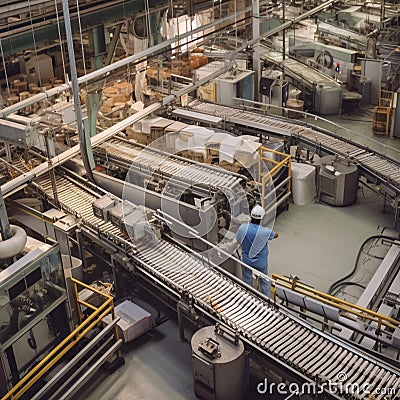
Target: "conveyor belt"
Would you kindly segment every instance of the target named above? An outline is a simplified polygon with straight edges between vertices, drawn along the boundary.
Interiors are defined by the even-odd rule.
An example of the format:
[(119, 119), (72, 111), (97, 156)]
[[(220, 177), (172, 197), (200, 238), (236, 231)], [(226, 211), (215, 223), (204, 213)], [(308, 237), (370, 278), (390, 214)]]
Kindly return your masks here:
[[(317, 32), (325, 32), (329, 35), (333, 35), (347, 42), (349, 46), (353, 47), (356, 43), (359, 49), (365, 49), (367, 42), (367, 37), (359, 34), (353, 31), (336, 26), (322, 21), (318, 21), (317, 28)], [(315, 21), (310, 21), (309, 24), (315, 25)]]
[[(202, 308), (206, 307), (209, 296), (218, 312), (216, 317), (230, 326), (256, 346), (266, 351), (276, 358), (289, 365), (314, 381), (348, 384), (358, 384), (361, 389), (368, 382), (371, 393), (380, 388), (393, 388), (400, 389), (400, 376), (398, 372), (382, 365), (349, 347), (347, 348), (340, 342), (323, 335), (295, 321), (289, 316), (263, 302), (211, 268), (165, 241), (159, 241), (155, 244), (143, 245), (138, 248), (138, 257), (146, 263), (149, 269), (168, 285), (176, 287), (180, 292), (187, 291), (192, 295), (195, 302)], [(359, 398), (368, 398), (368, 394), (361, 392)], [(383, 399), (384, 395), (376, 395), (376, 399)]]
[(174, 179), (178, 179), (198, 185), (202, 185), (216, 189), (221, 188), (233, 188), (242, 183), (245, 178), (227, 171), (221, 168), (211, 167), (188, 160), (176, 157), (173, 155), (166, 155), (148, 147), (144, 148), (134, 143), (117, 138), (113, 138), (94, 148), (94, 155), (104, 151), (107, 157), (115, 157), (128, 163), (140, 167), (141, 169), (146, 168), (150, 171), (158, 171), (167, 177), (174, 177)]
[(391, 160), (373, 151), (330, 135), (318, 131), (287, 120), (264, 116), (256, 113), (220, 105), (196, 101), (190, 105), (192, 109), (200, 112), (218, 116), (229, 122), (252, 127), (265, 131), (299, 138), (300, 140), (324, 149), (332, 153), (347, 157), (358, 165), (364, 168), (376, 176), (400, 189), (400, 163)]
[[(84, 224), (94, 229), (104, 237), (118, 243), (131, 241), (128, 235), (112, 224), (96, 217), (93, 213), (92, 202), (103, 195), (99, 193), (97, 196), (93, 191), (86, 190), (64, 176), (57, 174), (56, 177), (57, 197), (61, 207), (64, 211), (82, 219)], [(54, 201), (53, 191), (51, 181), (47, 175), (43, 175), (35, 180), (37, 186), (45, 197)]]
[[(367, 383), (369, 391), (373, 393), (379, 388), (391, 388), (397, 392), (400, 388), (400, 375), (399, 371), (343, 343), (339, 340), (296, 320), (288, 314), (270, 306), (209, 266), (166, 241), (157, 241), (156, 243), (140, 244), (136, 247), (137, 252), (134, 256), (140, 269), (168, 286), (177, 293), (188, 292), (192, 297), (197, 307), (207, 312), (213, 312), (215, 320), (220, 320), (235, 329), (243, 339), (257, 348), (262, 350), (308, 379), (322, 383), (326, 382), (325, 391), (329, 382), (334, 385), (358, 384), (361, 389)], [(56, 175), (59, 202), (64, 210), (68, 210), (81, 217), (84, 224), (97, 227), (99, 232), (126, 239), (125, 235), (112, 225), (93, 216), (91, 204), (93, 200), (101, 195), (80, 185), (61, 175)], [(51, 182), (48, 177), (42, 176), (36, 180), (36, 184), (43, 195), (53, 199)], [(386, 395), (376, 394), (375, 399), (396, 399), (396, 394)], [(361, 392), (356, 398), (367, 399), (369, 394)], [(207, 303), (211, 297), (214, 309)], [(343, 398), (339, 393), (338, 398)]]
[(325, 74), (309, 67), (309, 66), (294, 59), (289, 57), (283, 59), (282, 53), (261, 45), (260, 48), (260, 59), (265, 60), (280, 66), (284, 66), (285, 74), (291, 77), (297, 81), (302, 80), (309, 88), (313, 92), (317, 85), (323, 85), (324, 88), (335, 87), (339, 88), (341, 86), (331, 78)]

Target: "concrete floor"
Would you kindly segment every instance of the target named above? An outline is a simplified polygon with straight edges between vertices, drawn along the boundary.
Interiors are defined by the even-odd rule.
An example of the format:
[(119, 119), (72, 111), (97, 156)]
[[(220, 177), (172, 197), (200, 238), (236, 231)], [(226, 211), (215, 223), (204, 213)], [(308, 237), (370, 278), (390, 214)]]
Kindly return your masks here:
[(186, 400), (195, 399), (192, 381), (191, 350), (189, 342), (183, 343), (179, 341), (177, 325), (175, 320), (171, 319), (149, 333), (143, 335), (130, 344), (124, 345), (123, 350), (123, 355), (125, 359), (125, 365), (110, 375), (102, 371), (97, 374), (95, 379), (75, 396), (73, 400), (134, 400), (167, 399)]
[(291, 204), (289, 211), (282, 214), (277, 218), (274, 229), (279, 232), (279, 238), (270, 242), (269, 273), (282, 275), (297, 274), (301, 280), (314, 287), (325, 292), (334, 281), (346, 274), (353, 268), (359, 247), (366, 238), (380, 233), (385, 226), (393, 228), (394, 218), (393, 213), (381, 214), (382, 202), (377, 195), (365, 187), (358, 195), (358, 200), (354, 205), (336, 208), (316, 203), (311, 203), (301, 206)]

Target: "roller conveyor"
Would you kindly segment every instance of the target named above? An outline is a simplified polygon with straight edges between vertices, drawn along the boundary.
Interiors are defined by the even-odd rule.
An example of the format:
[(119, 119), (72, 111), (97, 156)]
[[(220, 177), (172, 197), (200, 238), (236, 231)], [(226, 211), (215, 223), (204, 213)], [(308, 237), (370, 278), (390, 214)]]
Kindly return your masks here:
[[(367, 37), (359, 34), (356, 32), (336, 26), (322, 21), (318, 21), (317, 30), (322, 32), (326, 32), (330, 34), (336, 35), (337, 37), (342, 38), (349, 42), (355, 42), (365, 47), (367, 44)], [(315, 25), (314, 21), (312, 21), (311, 24)], [(304, 23), (307, 21), (303, 21)]]
[[(162, 281), (176, 284), (175, 290), (179, 292), (188, 291), (193, 297), (194, 302), (201, 308), (208, 307), (210, 296), (216, 313), (215, 318), (223, 321), (245, 338), (255, 345), (308, 377), (312, 381), (352, 384), (362, 385), (368, 382), (371, 393), (380, 388), (397, 387), (400, 383), (400, 376), (398, 371), (349, 347), (338, 341), (334, 344), (334, 339), (313, 330), (263, 302), (214, 270), (206, 266), (188, 254), (182, 254), (181, 250), (166, 242), (159, 242), (149, 245), (142, 244), (138, 248), (138, 259), (145, 261), (148, 269)], [(367, 399), (370, 394), (362, 393), (359, 398)], [(175, 281), (174, 276), (180, 276), (179, 283)], [(173, 252), (177, 252), (181, 255), (175, 258)], [(216, 295), (214, 292), (216, 287), (220, 287)], [(378, 374), (383, 378), (376, 380)], [(386, 398), (394, 399), (395, 395)]]
[[(362, 353), (348, 345), (297, 320), (283, 310), (279, 310), (267, 304), (208, 265), (164, 240), (158, 240), (154, 243), (143, 243), (136, 245), (134, 258), (139, 269), (168, 287), (176, 293), (188, 292), (198, 309), (205, 311), (237, 331), (239, 335), (251, 345), (298, 372), (299, 375), (315, 382), (337, 382), (339, 373), (346, 376), (346, 383), (369, 383), (371, 392), (379, 388), (400, 386), (400, 371), (368, 355)], [(81, 217), (83, 224), (96, 229), (105, 236), (128, 240), (127, 235), (111, 224), (95, 217), (92, 212), (91, 202), (102, 195), (78, 185), (68, 177), (57, 174), (56, 179), (60, 207)], [(43, 176), (34, 181), (41, 194), (54, 200), (50, 178)], [(366, 399), (369, 397), (365, 394), (358, 398)], [(385, 398), (395, 399), (395, 395)]]
[(144, 148), (134, 143), (117, 138), (113, 138), (103, 143), (94, 149), (94, 155), (104, 151), (107, 157), (114, 157), (127, 163), (138, 167), (142, 170), (147, 168), (149, 172), (157, 171), (168, 177), (185, 181), (192, 182), (197, 185), (202, 185), (214, 188), (233, 188), (242, 183), (245, 177), (233, 174), (221, 168), (211, 167), (188, 160), (184, 160), (173, 155), (166, 155), (148, 147)]
[(268, 48), (264, 46), (261, 46), (261, 51), (260, 58), (280, 66), (283, 66), (285, 71), (285, 75), (290, 76), (297, 81), (300, 79), (308, 86), (311, 91), (314, 91), (317, 85), (323, 85), (326, 87), (340, 87), (340, 85), (333, 79), (322, 73), (317, 70), (311, 68), (307, 65), (289, 57), (283, 59), (282, 53)]
[[(112, 224), (96, 217), (93, 213), (92, 208), (92, 204), (97, 198), (101, 197), (101, 193), (97, 196), (89, 192), (78, 186), (72, 181), (67, 178), (57, 174), (56, 177), (57, 195), (59, 204), (63, 210), (81, 219), (84, 224), (94, 229), (109, 239), (113, 239), (116, 243), (121, 242), (125, 243), (130, 240), (128, 235), (122, 232)], [(44, 175), (35, 180), (36, 186), (45, 197), (55, 201), (51, 181), (48, 176)]]
[(304, 127), (288, 120), (274, 118), (253, 112), (238, 109), (220, 105), (196, 101), (190, 105), (192, 110), (207, 113), (221, 117), (228, 122), (253, 127), (265, 131), (295, 137), (314, 146), (323, 148), (331, 153), (337, 154), (348, 158), (369, 172), (400, 189), (400, 164), (384, 156), (350, 142), (307, 127)]

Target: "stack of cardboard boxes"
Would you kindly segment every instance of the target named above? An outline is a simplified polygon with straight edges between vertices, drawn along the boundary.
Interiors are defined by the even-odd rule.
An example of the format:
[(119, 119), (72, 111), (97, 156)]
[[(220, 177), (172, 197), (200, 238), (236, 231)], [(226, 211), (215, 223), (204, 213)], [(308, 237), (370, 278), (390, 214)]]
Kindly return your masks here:
[(153, 143), (152, 146), (170, 153), (199, 162), (217, 165), (229, 171), (237, 173), (244, 168), (252, 168), (258, 161), (258, 149), (261, 145), (258, 141), (258, 137), (248, 136), (233, 136), (226, 132), (221, 131), (217, 132), (213, 130), (195, 125), (189, 125), (160, 117), (147, 117), (142, 120), (135, 123), (126, 130), (129, 139), (133, 139), (144, 146)]
[[(112, 86), (102, 89), (102, 104), (100, 108), (99, 122), (102, 127), (106, 128), (127, 117), (127, 111), (129, 107), (128, 103), (131, 97), (132, 88), (132, 84), (125, 81), (119, 81)], [(82, 103), (86, 102), (86, 94), (82, 92), (81, 99)]]
[(171, 60), (171, 74), (177, 75), (185, 77), (191, 77), (191, 75), (190, 64), (189, 59), (185, 58), (181, 59), (175, 59)]

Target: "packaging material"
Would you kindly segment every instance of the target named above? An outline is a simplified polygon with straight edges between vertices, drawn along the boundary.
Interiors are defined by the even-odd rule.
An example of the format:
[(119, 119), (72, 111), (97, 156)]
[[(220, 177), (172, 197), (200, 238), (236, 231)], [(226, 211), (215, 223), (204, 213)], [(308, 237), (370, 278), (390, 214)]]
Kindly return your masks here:
[[(115, 307), (115, 315), (120, 318), (119, 322), (117, 323), (119, 330), (120, 337), (124, 340), (125, 343), (130, 342), (141, 335), (149, 331), (153, 328), (153, 319), (151, 314), (131, 301), (127, 300)], [(107, 323), (111, 322), (111, 318), (108, 314), (103, 320)]]
[(142, 132), (142, 120), (140, 120), (135, 122), (134, 122), (132, 126), (133, 131), (138, 132)]
[(130, 95), (132, 88), (131, 84), (125, 81), (121, 82), (118, 82), (114, 84), (114, 86), (117, 90), (119, 94), (126, 95)]
[(297, 163), (291, 162), (292, 185), (293, 201), (295, 205), (304, 205), (314, 200), (316, 194), (316, 190), (315, 175), (316, 177), (315, 167), (308, 164), (301, 163)]
[(218, 156), (220, 148), (221, 142), (227, 138), (228, 134), (224, 132), (214, 132), (208, 139), (206, 143), (206, 148), (208, 157), (209, 156)]
[(238, 173), (242, 166), (240, 163), (235, 161), (231, 163), (227, 161), (220, 161), (219, 166), (231, 172)]
[(188, 142), (186, 141), (181, 140), (180, 136), (175, 136), (174, 134), (175, 138), (175, 141), (174, 146), (173, 146), (176, 152), (180, 152), (186, 150), (188, 150)]
[(232, 163), (235, 161), (234, 158), (236, 152), (241, 145), (243, 140), (239, 137), (231, 136), (229, 136), (221, 142), (219, 159), (220, 163), (223, 161), (227, 161), (228, 163)]
[(258, 162), (258, 149), (261, 145), (261, 144), (252, 140), (246, 140), (248, 141), (243, 141), (242, 145), (236, 150), (235, 157), (236, 161), (240, 163), (244, 168), (249, 168)]
[(193, 132), (191, 136), (189, 136), (188, 141), (188, 148), (199, 156), (202, 155), (204, 160), (206, 157), (206, 144), (209, 138), (213, 135), (214, 131), (212, 130), (198, 126), (195, 128), (190, 127), (183, 130), (187, 132), (189, 130)]
[(136, 101), (130, 108), (130, 110), (132, 114), (142, 111), (144, 107), (144, 103), (140, 101)]
[(165, 144), (167, 148), (171, 151), (175, 151), (175, 142), (176, 140), (179, 136), (179, 131), (187, 127), (188, 125), (184, 123), (177, 121), (175, 121), (170, 125), (165, 128)]
[(152, 123), (151, 130), (151, 140), (153, 141), (164, 137), (165, 131), (166, 128), (173, 123), (173, 121), (165, 118), (161, 118), (161, 119), (153, 124)]
[(117, 94), (118, 94), (118, 90), (114, 87), (107, 87), (102, 90), (102, 94), (107, 97), (112, 97)]
[(152, 133), (151, 132), (151, 126), (158, 121), (162, 119), (162, 117), (152, 117), (151, 116), (144, 118), (142, 121), (142, 132), (148, 134)]

